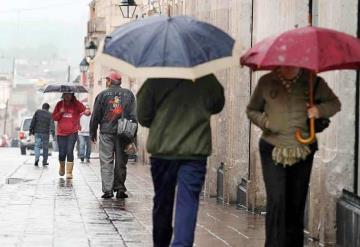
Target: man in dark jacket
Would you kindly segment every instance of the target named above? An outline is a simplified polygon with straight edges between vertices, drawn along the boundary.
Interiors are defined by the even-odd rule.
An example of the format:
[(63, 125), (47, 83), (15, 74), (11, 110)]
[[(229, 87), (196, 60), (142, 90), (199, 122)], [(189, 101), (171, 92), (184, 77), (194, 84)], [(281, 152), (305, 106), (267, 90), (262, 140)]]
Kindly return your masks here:
[[(114, 196), (113, 192), (117, 192), (116, 197), (119, 198), (127, 198), (125, 183), (127, 170), (126, 165), (128, 160), (128, 156), (124, 151), (125, 147), (129, 144), (118, 137), (117, 132), (118, 120), (123, 116), (129, 120), (136, 121), (135, 97), (133, 93), (129, 90), (121, 87), (121, 76), (115, 72), (111, 72), (107, 79), (111, 81), (109, 88), (101, 92), (96, 98), (94, 103), (93, 112), (90, 123), (90, 132), (91, 140), (95, 143), (97, 140), (97, 133), (98, 125), (100, 125), (99, 146), (99, 151), (101, 170), (102, 186), (103, 194), (102, 198), (111, 198)], [(114, 165), (114, 155), (115, 157), (115, 168)]]
[(207, 158), (212, 152), (210, 118), (212, 114), (219, 113), (223, 108), (225, 101), (223, 88), (214, 75), (209, 75), (194, 81), (179, 79), (148, 79), (137, 94), (137, 113), (140, 124), (150, 129), (147, 144), (147, 149), (150, 154), (151, 171), (155, 190), (153, 213), (153, 239), (155, 247), (169, 246), (172, 238), (172, 222), (175, 191), (177, 186), (176, 211), (174, 225), (174, 236), (172, 246), (189, 246), (193, 245), (200, 193), (205, 179)]
[(44, 103), (41, 110), (37, 110), (34, 115), (32, 119), (29, 131), (30, 135), (35, 135), (35, 144), (34, 148), (35, 156), (35, 166), (38, 166), (40, 155), (40, 150), (42, 146), (43, 152), (43, 166), (47, 166), (49, 142), (49, 138), (50, 132), (54, 138), (55, 132), (54, 123), (52, 119), (51, 114), (49, 111), (50, 107), (48, 103)]

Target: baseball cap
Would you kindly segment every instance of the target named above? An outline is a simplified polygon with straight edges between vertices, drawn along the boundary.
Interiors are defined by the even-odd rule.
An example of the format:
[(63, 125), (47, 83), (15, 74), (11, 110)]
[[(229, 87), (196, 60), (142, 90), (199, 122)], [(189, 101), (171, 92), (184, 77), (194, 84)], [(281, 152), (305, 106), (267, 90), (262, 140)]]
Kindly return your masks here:
[(108, 78), (112, 80), (113, 81), (120, 81), (122, 77), (121, 76), (120, 74), (114, 71), (111, 71), (106, 78)]

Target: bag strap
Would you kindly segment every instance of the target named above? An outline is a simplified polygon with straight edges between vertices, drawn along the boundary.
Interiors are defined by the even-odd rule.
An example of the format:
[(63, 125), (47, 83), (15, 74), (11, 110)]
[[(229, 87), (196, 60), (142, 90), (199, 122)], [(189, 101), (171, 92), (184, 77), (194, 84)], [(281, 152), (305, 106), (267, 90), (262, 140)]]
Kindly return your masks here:
[(320, 83), (321, 78), (320, 77), (316, 77), (316, 81), (313, 89), (313, 95), (314, 101), (316, 104), (316, 93), (318, 86)]

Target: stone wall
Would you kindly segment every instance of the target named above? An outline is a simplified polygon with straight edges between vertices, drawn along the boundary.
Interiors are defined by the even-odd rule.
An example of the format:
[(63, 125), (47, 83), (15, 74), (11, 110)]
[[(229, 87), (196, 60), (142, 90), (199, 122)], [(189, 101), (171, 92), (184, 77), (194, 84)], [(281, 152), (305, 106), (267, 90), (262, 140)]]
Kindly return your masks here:
[[(332, 120), (330, 128), (323, 133), (319, 135), (320, 149), (316, 157), (313, 169), (310, 188), (309, 227), (310, 235), (321, 240), (321, 242), (331, 245), (335, 245), (336, 219), (336, 202), (343, 189), (353, 191), (354, 166), (355, 120), (355, 100), (356, 92), (355, 88), (356, 78), (356, 73), (353, 71), (335, 71), (321, 74), (339, 97), (342, 103), (342, 110)], [(322, 27), (326, 27), (339, 30), (356, 36), (357, 29), (358, 1), (354, 0), (342, 1), (331, 0), (327, 1), (318, 0), (314, 2), (318, 10), (318, 18), (314, 19), (314, 23)]]
[[(218, 72), (216, 75), (225, 88), (226, 100), (226, 104), (224, 110), (218, 115), (213, 117), (212, 121), (213, 137), (213, 154), (209, 160), (208, 173), (206, 182), (205, 191), (209, 196), (216, 196), (216, 172), (222, 161), (225, 165), (225, 175), (224, 198), (225, 203), (233, 203), (236, 199), (236, 188), (242, 177), (248, 179), (249, 151), (249, 125), (245, 113), (245, 108), (250, 96), (250, 74), (248, 69), (239, 67)], [(238, 1), (233, 0), (214, 1), (198, 0), (196, 1), (183, 1), (183, 8), (184, 13), (203, 21), (209, 22), (227, 32), (239, 42), (243, 48), (250, 47), (251, 41), (250, 31), (251, 25), (251, 13), (252, 5), (250, 0)]]

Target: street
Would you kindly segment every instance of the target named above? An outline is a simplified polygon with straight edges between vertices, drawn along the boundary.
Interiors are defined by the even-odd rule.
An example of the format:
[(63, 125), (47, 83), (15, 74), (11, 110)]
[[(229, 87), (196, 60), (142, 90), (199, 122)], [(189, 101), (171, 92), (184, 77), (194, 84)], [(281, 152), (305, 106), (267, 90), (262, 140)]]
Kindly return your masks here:
[[(101, 199), (101, 185), (99, 163), (98, 159), (92, 159), (91, 165), (76, 163), (73, 180), (65, 180), (57, 175), (57, 158), (55, 153), (50, 159), (50, 167), (33, 167), (33, 155), (21, 156), (18, 149), (5, 148), (0, 150), (0, 157), (2, 184), (0, 191), (0, 246), (62, 246), (67, 247), (74, 246), (78, 247), (87, 246), (116, 246), (139, 247), (152, 246), (151, 226), (151, 215), (153, 191), (148, 166), (144, 165), (129, 163), (127, 185), (130, 197), (125, 200), (116, 199), (106, 200)], [(201, 207), (198, 220), (195, 246), (240, 246), (257, 247), (263, 245), (264, 233), (264, 216), (254, 215), (245, 211), (237, 210), (231, 206), (223, 206), (217, 203), (212, 199), (201, 199)], [(7, 180), (12, 184), (5, 184), (5, 175), (10, 175)]]

